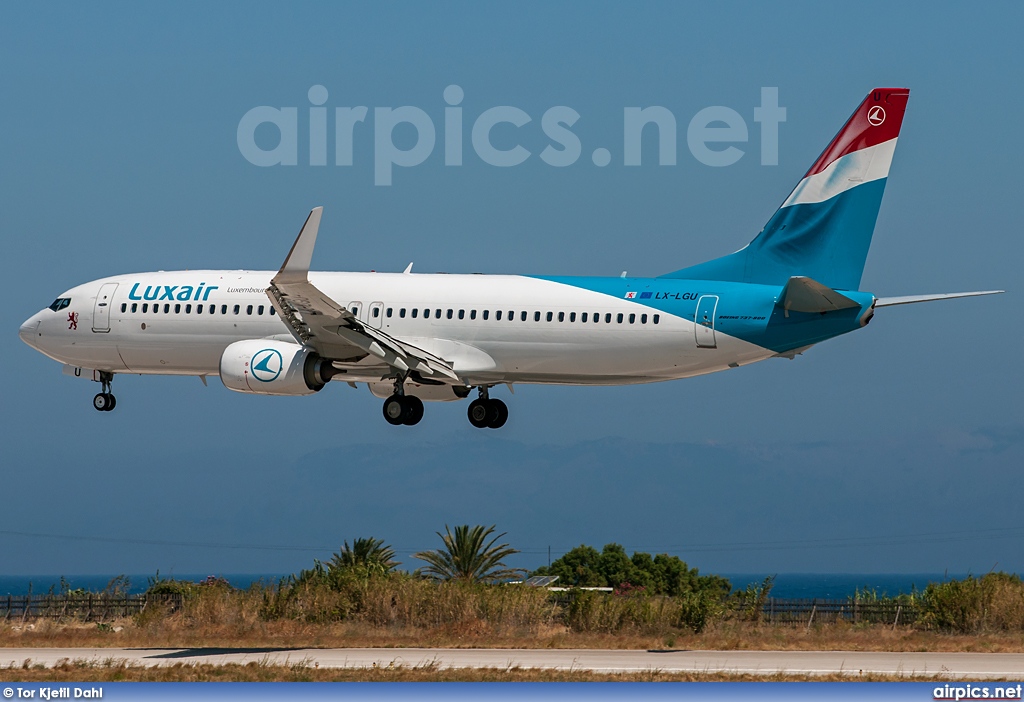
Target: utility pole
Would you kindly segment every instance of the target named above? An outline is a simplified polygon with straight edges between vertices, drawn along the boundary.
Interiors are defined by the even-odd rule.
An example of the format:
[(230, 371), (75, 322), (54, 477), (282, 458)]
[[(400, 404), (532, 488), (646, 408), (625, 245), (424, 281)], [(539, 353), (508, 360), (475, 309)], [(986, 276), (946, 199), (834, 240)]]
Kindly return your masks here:
[(548, 566), (550, 569), (551, 563), (551, 547), (549, 544), (548, 549)]

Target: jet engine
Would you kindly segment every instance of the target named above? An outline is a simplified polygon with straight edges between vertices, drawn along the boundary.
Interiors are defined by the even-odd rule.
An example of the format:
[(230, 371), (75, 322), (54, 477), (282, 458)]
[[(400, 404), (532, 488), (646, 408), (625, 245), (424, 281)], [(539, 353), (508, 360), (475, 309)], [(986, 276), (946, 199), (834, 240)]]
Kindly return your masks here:
[(253, 339), (233, 343), (226, 347), (221, 357), (219, 366), (221, 380), (228, 389), (239, 392), (255, 394), (294, 396), (313, 394), (321, 390), (336, 372), (331, 362), (322, 358), (313, 351), (294, 343), (267, 339)]

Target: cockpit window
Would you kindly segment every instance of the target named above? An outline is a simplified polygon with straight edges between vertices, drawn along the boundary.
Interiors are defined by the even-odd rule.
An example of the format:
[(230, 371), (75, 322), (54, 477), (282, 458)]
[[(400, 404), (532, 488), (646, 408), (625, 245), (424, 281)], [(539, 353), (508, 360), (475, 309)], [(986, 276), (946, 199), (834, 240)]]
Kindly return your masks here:
[(54, 311), (59, 311), (69, 306), (71, 302), (71, 298), (57, 298), (48, 308)]

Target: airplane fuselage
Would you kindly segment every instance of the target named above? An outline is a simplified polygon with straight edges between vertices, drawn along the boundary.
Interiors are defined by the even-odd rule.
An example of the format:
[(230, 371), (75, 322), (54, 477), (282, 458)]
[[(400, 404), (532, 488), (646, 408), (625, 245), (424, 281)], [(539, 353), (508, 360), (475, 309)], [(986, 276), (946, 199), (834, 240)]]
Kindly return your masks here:
[[(606, 385), (663, 381), (713, 372), (783, 354), (856, 329), (869, 320), (874, 298), (870, 293), (849, 293), (861, 306), (826, 316), (783, 311), (777, 304), (783, 288), (775, 286), (652, 278), (551, 278), (530, 276), (311, 272), (309, 281), (346, 307), (365, 325), (382, 330), (448, 360), (467, 385), (510, 383)], [(292, 341), (288, 326), (273, 310), (266, 293), (274, 271), (187, 271), (146, 273), (112, 277), (77, 286), (60, 297), (71, 301), (59, 310), (44, 309), (21, 326), (22, 339), (50, 357), (71, 366), (114, 373), (216, 376), (224, 348), (239, 340), (269, 338)], [(335, 380), (378, 383), (389, 370), (373, 355), (334, 364), (342, 371)]]

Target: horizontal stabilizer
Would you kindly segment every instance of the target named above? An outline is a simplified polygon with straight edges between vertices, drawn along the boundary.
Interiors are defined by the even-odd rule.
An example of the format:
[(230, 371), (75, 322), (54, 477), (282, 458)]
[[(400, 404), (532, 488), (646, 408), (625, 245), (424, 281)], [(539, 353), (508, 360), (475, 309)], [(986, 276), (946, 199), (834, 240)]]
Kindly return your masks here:
[(801, 276), (790, 277), (784, 288), (778, 304), (787, 312), (792, 311), (810, 313), (821, 313), (859, 307), (858, 303), (828, 287), (810, 278)]
[(993, 290), (991, 291), (979, 291), (956, 293), (939, 294), (896, 297), (878, 298), (875, 304), (875, 308), (923, 302), (941, 300), (998, 294), (1006, 292), (1002, 290)]

